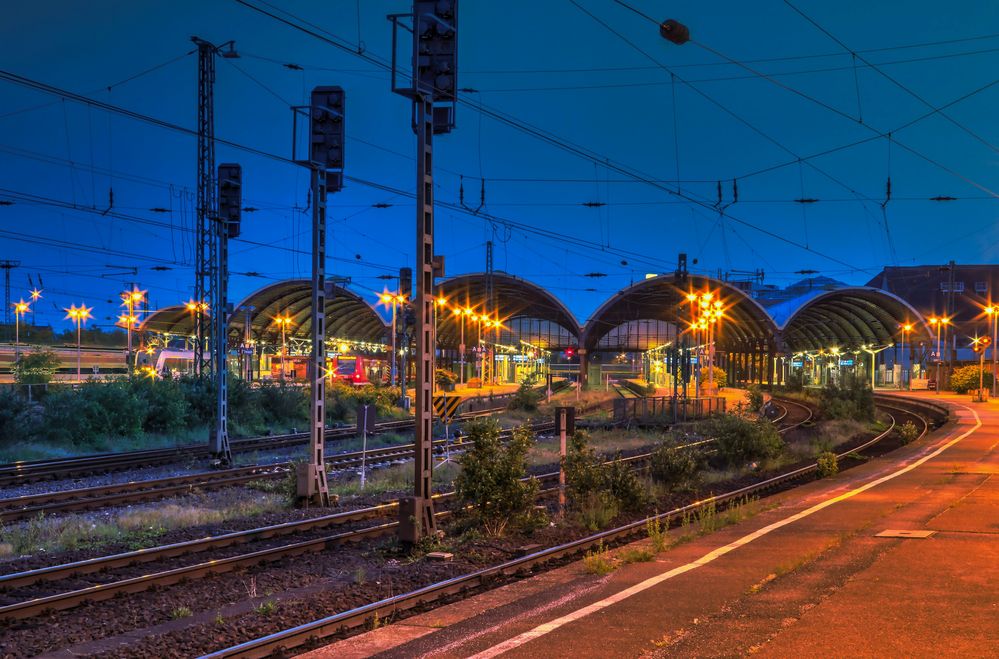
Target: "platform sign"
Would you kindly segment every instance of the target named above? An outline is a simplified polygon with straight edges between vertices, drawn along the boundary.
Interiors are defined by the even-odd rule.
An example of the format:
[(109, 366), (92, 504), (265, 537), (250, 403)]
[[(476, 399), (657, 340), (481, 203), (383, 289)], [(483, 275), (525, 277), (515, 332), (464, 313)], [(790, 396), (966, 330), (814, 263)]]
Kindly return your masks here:
[(433, 405), (436, 416), (444, 422), (449, 422), (454, 416), (462, 401), (461, 396), (433, 396)]
[(854, 360), (852, 359), (840, 359), (839, 361), (839, 365), (842, 366), (853, 366), (854, 364)]

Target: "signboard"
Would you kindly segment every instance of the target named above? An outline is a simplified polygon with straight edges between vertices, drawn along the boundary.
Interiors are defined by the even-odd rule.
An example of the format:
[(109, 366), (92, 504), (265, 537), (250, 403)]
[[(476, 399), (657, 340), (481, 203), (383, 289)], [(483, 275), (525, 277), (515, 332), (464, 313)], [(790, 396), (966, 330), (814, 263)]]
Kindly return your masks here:
[(357, 418), (357, 434), (372, 433), (375, 431), (376, 419), (377, 414), (375, 405), (371, 404), (362, 404), (358, 406), (356, 414)]
[(444, 422), (449, 422), (454, 416), (463, 399), (459, 396), (433, 396), (433, 405), (436, 416)]
[(560, 434), (563, 430), (563, 417), (565, 422), (564, 430), (567, 435), (573, 434), (575, 430), (575, 413), (576, 411), (574, 407), (556, 407), (555, 412), (555, 416), (556, 434)]
[(854, 360), (852, 359), (840, 359), (839, 361), (839, 365), (842, 366), (853, 366), (854, 364)]
[(802, 367), (803, 365), (803, 361), (799, 360), (792, 360), (791, 365), (793, 367)]

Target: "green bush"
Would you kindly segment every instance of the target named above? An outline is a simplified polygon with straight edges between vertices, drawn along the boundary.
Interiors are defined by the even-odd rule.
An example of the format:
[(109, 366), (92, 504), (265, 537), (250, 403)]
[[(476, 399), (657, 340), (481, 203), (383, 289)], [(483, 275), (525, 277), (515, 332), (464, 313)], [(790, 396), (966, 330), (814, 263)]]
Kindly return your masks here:
[(473, 445), (457, 459), (462, 469), (455, 480), (455, 489), (459, 499), (472, 506), (473, 514), (487, 534), (499, 537), (510, 524), (530, 518), (539, 489), (537, 479), (522, 480), (526, 475), (526, 456), (533, 444), (533, 433), (527, 426), (514, 429), (512, 440), (505, 444), (501, 441), (499, 424), (493, 419), (478, 419), (466, 425), (467, 438)]
[(838, 459), (836, 453), (827, 451), (820, 454), (817, 459), (817, 473), (820, 478), (830, 477), (838, 473)]
[[(727, 374), (723, 369), (716, 365), (713, 368), (714, 386), (720, 388), (725, 387), (727, 382)], [(707, 366), (701, 367), (701, 374), (700, 374), (702, 386), (707, 384), (709, 381), (709, 370)]]
[(0, 445), (6, 445), (30, 441), (36, 431), (31, 409), (27, 402), (11, 389), (0, 389)]
[(537, 410), (543, 394), (535, 388), (535, 379), (532, 375), (523, 380), (518, 389), (508, 404), (508, 408), (512, 410), (520, 410), (532, 412)]
[(903, 444), (908, 444), (915, 440), (920, 435), (919, 430), (915, 424), (911, 421), (907, 421), (906, 423), (897, 427), (897, 431)]
[(622, 509), (629, 512), (635, 512), (643, 509), (649, 500), (646, 490), (630, 465), (619, 461), (620, 457), (618, 453), (617, 460), (603, 466), (603, 479), (605, 488), (609, 493), (619, 504)]
[(594, 499), (595, 495), (608, 495), (614, 503), (615, 513), (619, 509), (630, 511), (640, 510), (647, 502), (647, 495), (643, 486), (629, 466), (620, 462), (605, 464), (601, 457), (589, 446), (589, 435), (584, 431), (578, 430), (572, 436), (567, 447), (565, 466), (567, 495), (575, 507), (580, 510), (586, 505), (600, 507), (602, 500)]
[(692, 488), (695, 484), (700, 466), (694, 449), (684, 449), (664, 444), (653, 451), (651, 458), (650, 473), (653, 480), (668, 486), (674, 490), (684, 490)]
[(764, 396), (762, 390), (759, 385), (753, 384), (748, 387), (747, 394), (748, 406), (750, 410), (757, 413), (762, 410), (764, 402)]
[(131, 388), (145, 406), (145, 416), (141, 424), (145, 431), (166, 434), (180, 431), (189, 426), (192, 421), (188, 400), (179, 383), (172, 380), (153, 381), (147, 378), (141, 378), (131, 381)]
[[(955, 369), (952, 374), (950, 381), (951, 387), (956, 393), (963, 394), (979, 388), (979, 382), (980, 370), (978, 365), (968, 365)], [(988, 369), (982, 375), (983, 388), (991, 388), (993, 378), (992, 374)]]
[(53, 375), (61, 367), (61, 360), (55, 352), (49, 349), (36, 349), (27, 354), (22, 354), (13, 367), (14, 379), (18, 384), (46, 384), (50, 382)]
[(873, 392), (866, 381), (859, 378), (845, 378), (841, 386), (829, 384), (820, 391), (818, 402), (820, 413), (825, 419), (851, 419), (861, 421), (868, 421), (873, 420), (875, 414)]
[(266, 383), (257, 390), (260, 408), (264, 416), (265, 421), (272, 423), (292, 423), (296, 422), (307, 423), (310, 417), (309, 400), (309, 390), (305, 388), (289, 386), (285, 384), (274, 384)]
[(147, 403), (134, 392), (129, 381), (90, 381), (75, 390), (63, 389), (53, 392), (46, 398), (43, 416), (43, 431), (47, 439), (77, 445), (88, 445), (99, 439), (141, 436), (148, 407)]
[(749, 419), (733, 414), (718, 414), (700, 422), (697, 427), (699, 433), (708, 438), (717, 439), (718, 456), (728, 466), (740, 466), (751, 461), (776, 457), (781, 453), (784, 447), (783, 441), (770, 421), (763, 419)]

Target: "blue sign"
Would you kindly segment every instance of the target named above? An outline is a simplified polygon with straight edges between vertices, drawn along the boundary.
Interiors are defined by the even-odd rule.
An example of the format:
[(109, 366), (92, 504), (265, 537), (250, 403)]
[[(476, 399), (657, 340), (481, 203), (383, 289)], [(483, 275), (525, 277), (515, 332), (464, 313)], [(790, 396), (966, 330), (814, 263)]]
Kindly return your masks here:
[(803, 361), (799, 360), (793, 360), (791, 363), (792, 367), (802, 367), (803, 365)]
[(840, 359), (839, 364), (841, 366), (853, 366), (854, 364), (854, 360), (852, 359)]

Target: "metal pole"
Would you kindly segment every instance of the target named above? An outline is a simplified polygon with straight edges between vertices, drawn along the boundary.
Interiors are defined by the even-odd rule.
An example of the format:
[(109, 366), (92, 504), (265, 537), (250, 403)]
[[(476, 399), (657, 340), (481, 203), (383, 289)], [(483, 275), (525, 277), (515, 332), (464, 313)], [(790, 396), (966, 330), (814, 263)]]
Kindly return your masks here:
[(81, 381), (81, 319), (78, 318), (76, 322), (77, 322), (77, 383), (79, 384)]
[(397, 382), (397, 361), (398, 357), (397, 346), (397, 322), (396, 318), (397, 300), (393, 296), (392, 305), (392, 356), (390, 368), (390, 374), (391, 386), (396, 386)]
[(459, 358), (460, 366), (460, 377), (459, 382), (464, 385), (465, 379), (465, 315), (462, 309), (461, 322), (461, 334), (459, 350), (460, 352)]
[(367, 421), (368, 417), (368, 410), (369, 406), (365, 404), (362, 407), (363, 411), (362, 426), (362, 454), (361, 477), (361, 489), (365, 489), (366, 479), (366, 451), (367, 429), (368, 425)]
[(936, 365), (936, 379), (935, 394), (939, 395), (941, 387), (940, 374), (940, 368), (942, 356), (940, 350), (941, 350), (940, 337), (940, 325), (939, 321), (936, 325), (936, 354), (937, 358)]
[(325, 280), (326, 242), (327, 172), (323, 166), (314, 166), (312, 171), (313, 210), (312, 217), (312, 292), (311, 308), (312, 322), (310, 419), (311, 425), (310, 448), (310, 471), (312, 502), (317, 505), (329, 507), (330, 503), (325, 465), (325, 410), (326, 352), (325, 346), (326, 328), (326, 284)]
[(902, 332), (901, 343), (901, 352), (900, 361), (899, 378), (898, 388), (901, 390), (904, 386), (904, 371), (905, 349), (905, 331), (903, 328)]
[(992, 391), (993, 398), (996, 398), (996, 386), (997, 364), (997, 355), (996, 351), (999, 346), (996, 345), (999, 340), (999, 316), (999, 312), (993, 314), (993, 330), (992, 353), (993, 366), (992, 371), (993, 376)]
[(559, 410), (560, 420), (560, 457), (559, 482), (559, 515), (564, 517), (566, 504), (566, 484), (565, 463), (567, 451), (567, 443), (566, 430), (567, 414), (565, 408)]
[(212, 331), (213, 361), (216, 390), (216, 409), (212, 442), (212, 452), (221, 465), (226, 466), (231, 464), (232, 460), (227, 427), (228, 403), (228, 304), (227, 295), (228, 273), (228, 225), (215, 212), (213, 219), (215, 232), (216, 258), (213, 281), (214, 285), (216, 306), (214, 310)]
[(20, 349), (19, 346), (19, 321), (20, 313), (15, 309), (15, 365), (19, 360)]

